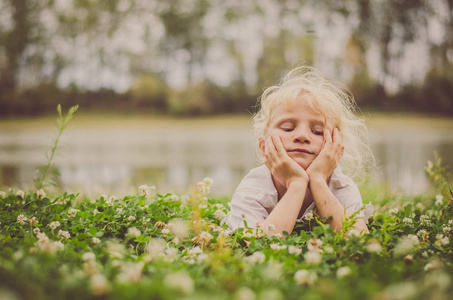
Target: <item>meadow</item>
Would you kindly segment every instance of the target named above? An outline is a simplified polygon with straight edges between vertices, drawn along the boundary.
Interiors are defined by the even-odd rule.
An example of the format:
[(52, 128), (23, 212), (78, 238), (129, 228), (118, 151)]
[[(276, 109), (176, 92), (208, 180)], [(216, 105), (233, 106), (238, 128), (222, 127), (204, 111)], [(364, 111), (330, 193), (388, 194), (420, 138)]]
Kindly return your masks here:
[(48, 173), (60, 136), (73, 114), (62, 116), (60, 111), (60, 124), (54, 146), (49, 153), (47, 165), (43, 168), (32, 189), (4, 188), (0, 193), (0, 299), (293, 299), (449, 299), (453, 293), (453, 196), (450, 189), (449, 177), (439, 157), (427, 163), (426, 171), (432, 180), (434, 190), (421, 195), (408, 197), (390, 192), (378, 186), (367, 187), (362, 192), (365, 204), (371, 202), (374, 206), (374, 214), (367, 220), (370, 234), (361, 234), (351, 228), (353, 219), (344, 220), (342, 232), (336, 233), (314, 212), (298, 223), (292, 235), (263, 235), (260, 230), (242, 229), (232, 232), (220, 221), (229, 213), (228, 197), (211, 197), (210, 188), (217, 183), (209, 177), (199, 181), (185, 194), (157, 193), (154, 186), (142, 185), (136, 188), (136, 194), (120, 197), (109, 195), (89, 197), (78, 194), (58, 193), (50, 186), (52, 174)]

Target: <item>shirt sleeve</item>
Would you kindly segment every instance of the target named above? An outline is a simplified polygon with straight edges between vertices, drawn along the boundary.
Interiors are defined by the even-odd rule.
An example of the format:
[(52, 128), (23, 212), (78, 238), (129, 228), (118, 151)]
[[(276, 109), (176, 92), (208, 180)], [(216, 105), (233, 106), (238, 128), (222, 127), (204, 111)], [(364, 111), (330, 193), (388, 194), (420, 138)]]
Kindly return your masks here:
[(264, 204), (269, 202), (270, 195), (265, 191), (254, 189), (245, 188), (236, 191), (233, 195), (231, 203), (231, 209), (225, 220), (226, 224), (233, 230), (243, 227), (256, 228), (258, 223), (263, 223), (269, 214)]

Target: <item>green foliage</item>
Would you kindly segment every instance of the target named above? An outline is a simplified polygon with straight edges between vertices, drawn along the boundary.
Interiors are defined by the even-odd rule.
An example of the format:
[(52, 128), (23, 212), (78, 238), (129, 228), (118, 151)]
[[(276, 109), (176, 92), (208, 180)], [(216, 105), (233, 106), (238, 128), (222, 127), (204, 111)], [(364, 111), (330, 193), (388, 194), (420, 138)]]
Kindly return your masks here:
[[(77, 200), (78, 195), (67, 194), (48, 196), (42, 191), (26, 193), (20, 190), (0, 192), (0, 289), (21, 298), (46, 299), (98, 298), (123, 299), (151, 298), (162, 299), (174, 299), (183, 297), (208, 298), (215, 294), (216, 298), (233, 299), (252, 299), (256, 297), (276, 299), (308, 298), (363, 299), (377, 298), (404, 299), (447, 298), (452, 293), (453, 267), (452, 253), (453, 239), (452, 203), (442, 196), (426, 197), (420, 202), (409, 201), (387, 209), (377, 209), (368, 224), (371, 233), (362, 236), (352, 228), (354, 218), (345, 220), (342, 233), (336, 233), (315, 215), (297, 224), (295, 231), (291, 234), (269, 236), (260, 234), (260, 230), (240, 229), (231, 233), (221, 220), (229, 211), (220, 201), (207, 196), (211, 182), (206, 180), (197, 184), (197, 192), (192, 195), (156, 194), (154, 187), (140, 186), (138, 194), (120, 198), (104, 195), (98, 198)], [(388, 199), (373, 199), (376, 205)]]
[[(78, 110), (78, 105), (71, 107), (68, 112), (64, 117), (62, 113), (61, 106), (62, 105), (58, 105), (57, 108), (58, 115), (57, 124), (57, 134), (55, 138), (54, 143), (50, 151), (47, 155), (47, 163), (44, 167), (43, 170), (39, 169), (41, 177), (36, 179), (35, 182), (37, 188), (42, 189), (46, 184), (47, 176), (52, 164), (56, 149), (57, 149), (60, 138), (63, 132), (67, 127), (68, 122), (71, 120), (74, 114)], [(56, 181), (54, 177), (53, 179), (52, 185), (56, 186)], [(57, 176), (59, 174), (53, 174)]]

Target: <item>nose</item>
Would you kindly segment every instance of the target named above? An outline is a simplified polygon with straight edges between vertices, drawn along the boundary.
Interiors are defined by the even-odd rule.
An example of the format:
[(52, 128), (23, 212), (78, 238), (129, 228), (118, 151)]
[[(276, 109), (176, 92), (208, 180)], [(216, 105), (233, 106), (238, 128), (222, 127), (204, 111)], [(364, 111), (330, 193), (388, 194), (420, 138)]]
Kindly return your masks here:
[(311, 142), (310, 136), (309, 135), (309, 131), (306, 129), (301, 129), (303, 128), (296, 130), (292, 131), (295, 133), (293, 138), (293, 142), (296, 143), (305, 143), (310, 144)]

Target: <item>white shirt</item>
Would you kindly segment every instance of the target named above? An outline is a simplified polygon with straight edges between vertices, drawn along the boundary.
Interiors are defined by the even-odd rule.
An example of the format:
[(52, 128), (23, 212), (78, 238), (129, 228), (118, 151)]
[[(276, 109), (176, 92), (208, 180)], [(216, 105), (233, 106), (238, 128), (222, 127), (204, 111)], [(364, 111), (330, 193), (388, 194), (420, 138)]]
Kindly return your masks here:
[[(278, 194), (271, 177), (271, 173), (265, 164), (251, 170), (242, 180), (232, 197), (230, 212), (224, 221), (233, 230), (245, 226), (244, 220), (249, 228), (255, 228), (257, 223), (262, 223), (278, 203)], [(366, 221), (373, 212), (373, 206), (369, 203), (363, 211), (362, 209), (363, 205), (360, 193), (356, 185), (351, 178), (343, 174), (339, 168), (334, 170), (328, 185), (333, 194), (343, 206), (347, 217), (357, 211), (356, 217), (365, 218)], [(306, 213), (316, 208), (314, 201), (303, 214), (302, 219)]]

